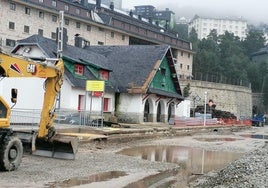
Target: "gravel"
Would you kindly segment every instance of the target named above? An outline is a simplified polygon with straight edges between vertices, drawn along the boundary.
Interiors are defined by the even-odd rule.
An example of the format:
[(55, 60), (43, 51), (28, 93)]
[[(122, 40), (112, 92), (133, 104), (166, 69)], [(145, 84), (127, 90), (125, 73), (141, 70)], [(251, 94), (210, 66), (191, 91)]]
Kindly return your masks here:
[(231, 187), (234, 188), (267, 188), (268, 186), (268, 142), (263, 147), (255, 149), (255, 150), (250, 152), (246, 154), (241, 158), (233, 162), (223, 169), (217, 172), (211, 172), (199, 179), (189, 185), (189, 187), (196, 187), (200, 188), (204, 187), (223, 188)]

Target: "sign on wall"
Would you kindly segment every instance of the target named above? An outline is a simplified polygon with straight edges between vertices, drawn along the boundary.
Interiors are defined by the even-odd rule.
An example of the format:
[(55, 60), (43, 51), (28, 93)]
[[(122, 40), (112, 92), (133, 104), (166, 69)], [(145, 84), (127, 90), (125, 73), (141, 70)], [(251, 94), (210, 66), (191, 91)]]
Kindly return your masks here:
[(104, 88), (105, 82), (103, 81), (87, 80), (86, 83), (86, 91), (104, 91)]

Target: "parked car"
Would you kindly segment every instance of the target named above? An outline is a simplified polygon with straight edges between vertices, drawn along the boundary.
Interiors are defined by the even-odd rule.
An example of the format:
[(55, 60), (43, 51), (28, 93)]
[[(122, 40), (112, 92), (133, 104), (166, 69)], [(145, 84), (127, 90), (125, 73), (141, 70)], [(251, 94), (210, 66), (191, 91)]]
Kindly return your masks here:
[(251, 119), (252, 123), (252, 126), (264, 126), (265, 122), (266, 119), (264, 115), (259, 115), (255, 114)]

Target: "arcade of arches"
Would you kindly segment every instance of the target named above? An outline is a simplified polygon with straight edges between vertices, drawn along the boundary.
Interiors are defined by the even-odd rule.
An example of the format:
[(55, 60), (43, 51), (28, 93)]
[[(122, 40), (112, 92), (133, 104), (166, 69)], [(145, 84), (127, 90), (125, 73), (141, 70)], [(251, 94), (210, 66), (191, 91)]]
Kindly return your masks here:
[(163, 99), (157, 100), (152, 98), (148, 98), (144, 103), (144, 116), (143, 121), (146, 122), (162, 122), (164, 123), (169, 122), (170, 118), (173, 118), (175, 113), (175, 107), (174, 102), (169, 102), (166, 100), (161, 100)]

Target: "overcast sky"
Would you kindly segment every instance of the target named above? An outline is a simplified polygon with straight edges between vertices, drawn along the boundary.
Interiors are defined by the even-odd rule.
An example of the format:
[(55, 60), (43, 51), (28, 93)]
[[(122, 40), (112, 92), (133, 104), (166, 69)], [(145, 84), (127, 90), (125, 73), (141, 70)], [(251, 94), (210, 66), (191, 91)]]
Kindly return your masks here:
[(176, 16), (179, 17), (183, 16), (192, 18), (195, 14), (199, 14), (201, 16), (232, 16), (241, 17), (241, 16), (250, 22), (254, 21), (255, 22), (262, 22), (268, 24), (268, 0), (123, 0), (123, 8), (132, 9), (136, 5), (153, 5), (156, 9), (161, 10), (168, 8), (173, 11), (174, 11)]

